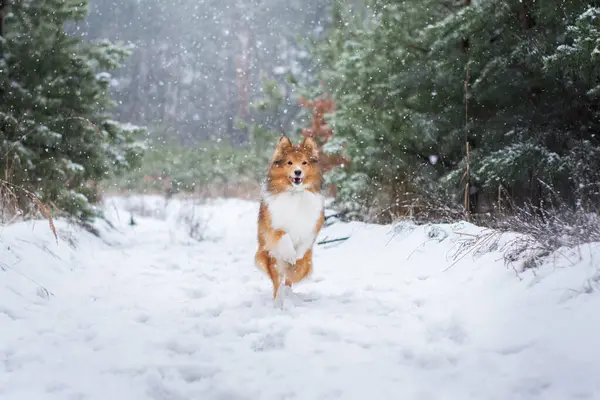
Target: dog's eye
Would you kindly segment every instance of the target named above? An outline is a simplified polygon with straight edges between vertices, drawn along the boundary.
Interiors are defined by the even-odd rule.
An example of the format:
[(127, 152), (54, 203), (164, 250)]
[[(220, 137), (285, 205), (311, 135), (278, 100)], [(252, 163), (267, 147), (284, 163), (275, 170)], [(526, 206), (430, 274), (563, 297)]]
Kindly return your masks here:
[(286, 164), (291, 165), (293, 164), (292, 161), (287, 161), (289, 162)]
[(307, 165), (307, 161), (303, 161), (302, 163), (303, 165)]

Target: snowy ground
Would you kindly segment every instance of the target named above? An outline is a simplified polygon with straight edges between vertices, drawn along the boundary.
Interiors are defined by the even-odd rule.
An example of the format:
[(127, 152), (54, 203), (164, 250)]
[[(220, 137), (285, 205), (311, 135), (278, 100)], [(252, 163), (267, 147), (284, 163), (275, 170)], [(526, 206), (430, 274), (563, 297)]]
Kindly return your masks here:
[(320, 399), (438, 399), (442, 400), (493, 399), (600, 399), (600, 292), (600, 251), (598, 243), (553, 255), (539, 270), (519, 274), (505, 266), (498, 251), (466, 256), (452, 266), (454, 253), (479, 230), (467, 224), (420, 227), (403, 224), (394, 227), (359, 224), (336, 224), (324, 230), (319, 239), (352, 235), (348, 241), (317, 247), (313, 278), (295, 289), (299, 297), (281, 310), (273, 308), (269, 280), (254, 267), (256, 203), (228, 200), (194, 207), (193, 221), (204, 221), (194, 230), (204, 235), (201, 242), (188, 237), (190, 223), (179, 218), (190, 213), (190, 206), (176, 201), (165, 210), (160, 199), (147, 198), (136, 226), (130, 227), (125, 199), (110, 199), (107, 211), (114, 228), (99, 222), (102, 240), (59, 222), (62, 237), (57, 245), (44, 222), (20, 223), (0, 230), (0, 400), (92, 399), (103, 400)]

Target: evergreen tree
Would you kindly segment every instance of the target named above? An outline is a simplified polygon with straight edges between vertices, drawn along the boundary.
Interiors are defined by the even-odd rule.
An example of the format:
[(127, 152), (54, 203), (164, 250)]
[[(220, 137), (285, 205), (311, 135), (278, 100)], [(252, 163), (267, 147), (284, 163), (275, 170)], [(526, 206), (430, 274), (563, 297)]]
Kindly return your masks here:
[[(548, 63), (557, 50), (568, 48), (575, 39), (568, 29), (588, 7), (589, 1), (562, 1), (560, 7), (553, 3), (514, 0), (510, 1), (487, 1), (464, 5), (461, 11), (440, 21), (425, 32), (436, 66), (444, 74), (430, 75), (429, 83), (438, 93), (439, 102), (427, 104), (425, 108), (432, 119), (441, 121), (439, 142), (458, 144), (466, 132), (460, 130), (455, 117), (467, 111), (464, 97), (456, 96), (457, 89), (468, 78), (468, 108), (466, 135), (471, 148), (470, 166), (471, 178), (482, 194), (495, 196), (499, 185), (508, 188), (513, 199), (519, 203), (530, 202), (539, 205), (540, 201), (553, 199), (573, 204), (578, 200), (573, 195), (580, 183), (575, 168), (580, 163), (588, 165), (591, 160), (573, 159), (575, 153), (582, 154), (581, 145), (598, 148), (597, 136), (600, 121), (590, 85), (600, 77), (600, 64), (591, 60), (592, 48), (587, 60), (570, 53), (571, 63)], [(445, 154), (455, 166), (453, 173), (446, 176), (445, 182), (456, 184), (465, 170), (465, 156), (456, 151)]]
[(359, 20), (348, 18), (341, 6), (333, 17), (340, 20), (329, 34), (329, 40), (316, 47), (312, 56), (322, 61), (320, 75), (335, 98), (337, 109), (331, 120), (337, 141), (345, 145), (351, 160), (350, 167), (337, 171), (337, 180), (342, 187), (339, 200), (345, 207), (364, 210), (364, 206), (394, 206), (406, 193), (433, 192), (446, 197), (446, 201), (462, 204), (466, 182), (470, 182), (471, 211), (480, 211), (496, 197), (499, 187), (504, 188), (518, 204), (556, 200), (572, 205), (597, 200), (600, 171), (597, 154), (599, 150), (598, 84), (600, 77), (598, 58), (598, 8), (589, 5), (590, 1), (568, 0), (560, 3), (525, 0), (447, 1), (439, 0), (376, 0), (364, 2), (366, 11)]
[(334, 128), (333, 139), (328, 147), (333, 153), (344, 149), (351, 162), (329, 174), (328, 180), (338, 186), (338, 205), (355, 215), (364, 214), (370, 208), (383, 208), (404, 200), (407, 192), (414, 191), (412, 181), (414, 176), (429, 165), (429, 156), (435, 152), (434, 123), (420, 113), (411, 111), (415, 106), (415, 95), (422, 87), (423, 78), (428, 72), (428, 51), (423, 46), (422, 31), (436, 16), (448, 14), (448, 10), (433, 1), (374, 1), (366, 3), (362, 9), (348, 8), (339, 1), (333, 11), (333, 22), (328, 41), (316, 45), (313, 55), (321, 61), (319, 68), (326, 89), (332, 93), (336, 102), (336, 113), (329, 118)]
[[(88, 43), (66, 35), (64, 28), (65, 23), (83, 19), (86, 14), (86, 2), (79, 0), (14, 0), (5, 14), (0, 51), (2, 55), (0, 73), (0, 173), (14, 184), (33, 192), (43, 201), (85, 223), (96, 214), (91, 203), (98, 199), (92, 182), (136, 165), (141, 149), (133, 139), (143, 131), (136, 127), (119, 123), (110, 118), (109, 110), (114, 105), (108, 93), (112, 77), (108, 72), (118, 67), (127, 54), (124, 49), (107, 42)], [(25, 208), (25, 198), (20, 205)]]

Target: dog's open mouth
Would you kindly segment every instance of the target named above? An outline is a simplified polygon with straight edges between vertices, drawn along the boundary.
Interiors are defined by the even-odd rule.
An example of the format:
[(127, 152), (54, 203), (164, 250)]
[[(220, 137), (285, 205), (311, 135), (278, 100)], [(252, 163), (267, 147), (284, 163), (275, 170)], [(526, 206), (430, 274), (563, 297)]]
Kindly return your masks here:
[(292, 178), (292, 183), (295, 185), (300, 185), (302, 183), (303, 179), (300, 177), (296, 177)]

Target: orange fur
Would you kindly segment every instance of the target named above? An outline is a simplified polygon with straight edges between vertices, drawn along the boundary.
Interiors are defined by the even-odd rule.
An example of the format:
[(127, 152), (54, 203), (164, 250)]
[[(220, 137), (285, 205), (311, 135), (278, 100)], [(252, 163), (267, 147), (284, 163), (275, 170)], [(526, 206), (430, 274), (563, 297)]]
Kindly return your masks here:
[[(304, 198), (303, 190), (314, 194), (309, 200), (320, 199), (322, 176), (319, 164), (319, 156), (316, 143), (310, 138), (306, 138), (301, 144), (294, 145), (284, 136), (279, 142), (271, 160), (271, 164), (268, 171), (258, 216), (258, 249), (255, 256), (255, 264), (266, 273), (272, 281), (274, 299), (282, 282), (289, 287), (303, 280), (311, 273), (313, 268), (312, 251), (314, 240), (323, 226), (324, 216), (322, 206), (317, 217), (310, 236), (312, 240), (308, 243), (301, 243), (305, 238), (302, 234), (295, 245), (294, 250), (307, 247), (305, 253), (294, 262), (290, 262), (277, 255), (277, 250), (285, 236), (298, 238), (297, 232), (287, 232), (283, 229), (274, 228), (273, 213), (266, 198), (273, 198), (286, 193), (290, 193), (302, 202)], [(293, 215), (290, 220), (293, 227), (287, 230), (293, 230), (294, 219), (311, 218), (316, 214), (314, 208), (309, 208), (308, 215), (303, 215), (304, 208), (298, 207), (298, 215)], [(300, 184), (294, 185), (294, 171), (302, 171), (302, 180)], [(296, 213), (295, 203), (290, 203), (290, 214)], [(276, 207), (282, 207), (280, 202)]]
[(271, 159), (271, 164), (267, 174), (267, 191), (273, 194), (281, 193), (289, 189), (293, 185), (289, 177), (292, 170), (297, 167), (302, 168), (306, 174), (305, 184), (310, 186), (309, 191), (316, 193), (320, 192), (322, 183), (322, 174), (319, 162), (319, 155), (317, 145), (312, 138), (307, 138), (299, 145), (293, 145), (287, 137), (283, 137), (280, 141)]

